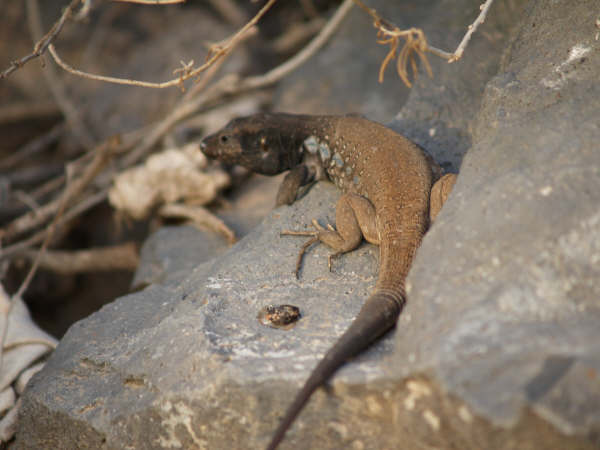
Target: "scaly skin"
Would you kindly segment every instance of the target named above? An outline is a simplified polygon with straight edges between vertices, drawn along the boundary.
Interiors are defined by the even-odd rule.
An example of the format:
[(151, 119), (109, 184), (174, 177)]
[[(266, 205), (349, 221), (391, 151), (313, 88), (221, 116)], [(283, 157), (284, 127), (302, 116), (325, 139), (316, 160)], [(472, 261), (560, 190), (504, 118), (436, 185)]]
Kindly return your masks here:
[[(268, 446), (269, 450), (275, 449), (283, 438), (285, 433), (315, 390), (329, 379), (338, 368), (394, 326), (405, 302), (405, 280), (415, 253), (430, 222), (430, 195), (432, 184), (438, 175), (432, 162), (417, 145), (386, 127), (357, 116), (313, 116), (282, 114), (258, 114), (231, 121), (223, 130), (208, 137), (202, 142), (202, 150), (208, 156), (232, 164), (239, 164), (257, 173), (271, 175), (290, 170), (279, 190), (277, 204), (293, 203), (299, 187), (315, 179), (328, 178), (344, 191), (336, 209), (336, 230), (319, 227), (313, 232), (308, 233), (335, 250), (334, 256), (355, 249), (363, 239), (380, 246), (380, 266), (378, 279), (374, 290), (351, 325), (317, 365), (287, 411)], [(454, 182), (454, 176), (445, 175), (436, 188), (436, 197), (444, 201)]]

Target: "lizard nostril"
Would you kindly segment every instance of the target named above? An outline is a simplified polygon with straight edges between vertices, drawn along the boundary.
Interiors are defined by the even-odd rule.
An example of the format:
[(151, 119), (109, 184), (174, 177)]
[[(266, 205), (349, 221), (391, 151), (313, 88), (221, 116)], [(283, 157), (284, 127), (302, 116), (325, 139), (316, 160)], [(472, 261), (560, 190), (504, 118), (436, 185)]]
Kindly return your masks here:
[(206, 148), (206, 143), (203, 141), (201, 141), (200, 144), (200, 148), (203, 152)]

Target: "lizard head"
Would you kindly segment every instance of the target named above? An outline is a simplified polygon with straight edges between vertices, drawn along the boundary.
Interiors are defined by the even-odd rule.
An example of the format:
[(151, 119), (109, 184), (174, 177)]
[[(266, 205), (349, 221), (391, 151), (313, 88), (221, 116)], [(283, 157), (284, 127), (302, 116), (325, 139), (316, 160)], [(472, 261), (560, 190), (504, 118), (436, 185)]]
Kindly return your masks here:
[(296, 157), (297, 149), (289, 147), (290, 139), (286, 139), (280, 125), (277, 120), (276, 115), (260, 114), (233, 119), (221, 130), (204, 138), (201, 144), (201, 151), (210, 158), (217, 159), (225, 163), (242, 165), (253, 172), (268, 175), (278, 174), (293, 167), (298, 162)]

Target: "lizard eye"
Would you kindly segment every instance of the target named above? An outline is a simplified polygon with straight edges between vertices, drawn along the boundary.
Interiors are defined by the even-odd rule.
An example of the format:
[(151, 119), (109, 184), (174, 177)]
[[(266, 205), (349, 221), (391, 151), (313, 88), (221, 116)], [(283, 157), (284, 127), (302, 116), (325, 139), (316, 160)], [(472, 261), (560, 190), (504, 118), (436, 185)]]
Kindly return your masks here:
[(222, 144), (226, 144), (228, 142), (229, 138), (227, 135), (221, 135), (220, 137), (220, 141)]
[(267, 144), (267, 138), (264, 136), (263, 135), (260, 139), (260, 145), (261, 149), (265, 152), (269, 152), (269, 148)]

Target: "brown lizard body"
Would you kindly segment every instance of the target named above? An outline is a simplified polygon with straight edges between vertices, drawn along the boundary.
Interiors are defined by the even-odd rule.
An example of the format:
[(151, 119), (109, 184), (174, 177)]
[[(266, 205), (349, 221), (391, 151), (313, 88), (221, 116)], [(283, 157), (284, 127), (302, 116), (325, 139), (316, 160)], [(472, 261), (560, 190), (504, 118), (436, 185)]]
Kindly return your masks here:
[(290, 170), (278, 192), (277, 205), (294, 202), (299, 187), (317, 179), (328, 178), (344, 191), (336, 206), (336, 227), (323, 228), (313, 221), (316, 232), (283, 232), (283, 234), (313, 235), (311, 242), (319, 240), (335, 250), (333, 257), (355, 249), (363, 239), (380, 246), (380, 265), (378, 279), (374, 290), (351, 325), (317, 365), (287, 411), (267, 449), (275, 449), (294, 420), (315, 390), (330, 378), (335, 371), (349, 359), (364, 350), (375, 340), (394, 326), (405, 302), (405, 280), (415, 253), (425, 232), (454, 184), (455, 175), (450, 174), (440, 178), (432, 189), (433, 184), (439, 176), (439, 168), (417, 145), (386, 127), (358, 116), (312, 116), (281, 114), (258, 114), (250, 117), (233, 120), (221, 131), (204, 139), (202, 149), (207, 156), (242, 165), (255, 172), (270, 175)]

